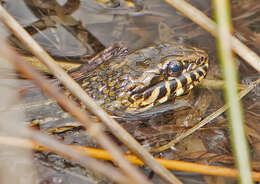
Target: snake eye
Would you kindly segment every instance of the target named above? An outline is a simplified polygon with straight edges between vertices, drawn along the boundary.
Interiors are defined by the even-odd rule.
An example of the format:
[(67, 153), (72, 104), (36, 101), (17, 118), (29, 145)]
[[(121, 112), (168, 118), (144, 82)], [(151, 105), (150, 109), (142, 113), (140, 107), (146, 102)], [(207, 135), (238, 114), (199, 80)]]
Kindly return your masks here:
[(169, 63), (168, 68), (168, 75), (173, 76), (177, 76), (181, 71), (182, 73), (183, 67), (183, 66), (181, 62), (175, 61), (173, 61)]

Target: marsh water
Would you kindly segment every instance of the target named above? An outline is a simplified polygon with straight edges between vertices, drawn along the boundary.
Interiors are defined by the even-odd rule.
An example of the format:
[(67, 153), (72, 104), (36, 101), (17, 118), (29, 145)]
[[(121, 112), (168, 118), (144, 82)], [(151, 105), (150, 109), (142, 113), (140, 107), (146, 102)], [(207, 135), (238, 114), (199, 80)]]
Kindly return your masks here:
[[(56, 59), (69, 63), (83, 63), (105, 48), (117, 42), (123, 43), (131, 52), (149, 46), (160, 43), (171, 42), (198, 47), (206, 51), (210, 58), (210, 66), (206, 79), (210, 80), (213, 84), (222, 79), (219, 61), (217, 55), (215, 38), (163, 1), (153, 0), (138, 0), (134, 1), (114, 0), (37, 0), (6, 0), (1, 3), (39, 43), (45, 49)], [(145, 147), (149, 148), (158, 147), (167, 143), (178, 135), (190, 128), (225, 104), (223, 96), (223, 91), (221, 86), (208, 87), (201, 85), (188, 94), (176, 99), (176, 102), (183, 101), (188, 104), (168, 113), (155, 113), (144, 120), (125, 120), (120, 123)], [(232, 149), (229, 137), (229, 127), (225, 112), (207, 125), (186, 138), (171, 148), (159, 153), (155, 153), (154, 156), (163, 158), (188, 161), (212, 165), (218, 165), (234, 167), (234, 160), (232, 154)], [(38, 127), (41, 131), (49, 133), (68, 144), (77, 144), (92, 147), (96, 146), (95, 142), (89, 139), (83, 128), (78, 124), (54, 102), (48, 100), (49, 98), (36, 89), (30, 89), (24, 96), (24, 110), (27, 115), (25, 121), (40, 120)], [(98, 176), (86, 170), (81, 166), (50, 152), (36, 152), (34, 156), (38, 171), (39, 183), (82, 183), (87, 181), (91, 183), (111, 183), (106, 179)], [(260, 40), (260, 2), (256, 0), (245, 1), (241, 0), (233, 0), (231, 5), (234, 34), (251, 49), (260, 54), (259, 44)], [(259, 148), (260, 92), (259, 85), (242, 99), (246, 133), (250, 147), (253, 169), (258, 172), (260, 156)], [(240, 85), (247, 85), (260, 78), (259, 74), (237, 55), (235, 60), (238, 66)], [(172, 171), (185, 183), (214, 183), (215, 177), (177, 171)], [(207, 0), (189, 0), (190, 3), (212, 18), (213, 12), (211, 2)], [(10, 34), (13, 44), (22, 55), (31, 56), (30, 52)], [(152, 174), (148, 168), (144, 168), (144, 173), (151, 176), (151, 180), (155, 183), (164, 183), (159, 177)], [(221, 183), (237, 183), (234, 179), (220, 178)], [(29, 81), (22, 81), (26, 87), (32, 85)], [(59, 132), (53, 131), (62, 128)]]

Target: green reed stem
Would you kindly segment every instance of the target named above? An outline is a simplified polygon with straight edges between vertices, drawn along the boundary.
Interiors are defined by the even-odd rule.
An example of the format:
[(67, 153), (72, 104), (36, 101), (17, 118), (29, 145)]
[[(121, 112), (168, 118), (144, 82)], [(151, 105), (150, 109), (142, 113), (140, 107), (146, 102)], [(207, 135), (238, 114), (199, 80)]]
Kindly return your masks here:
[(218, 25), (217, 30), (219, 35), (217, 38), (218, 52), (221, 63), (222, 70), (225, 81), (225, 96), (226, 100), (230, 107), (228, 114), (230, 126), (231, 140), (232, 140), (233, 150), (235, 156), (236, 162), (240, 175), (240, 183), (245, 184), (253, 184), (251, 173), (250, 163), (250, 159), (248, 151), (248, 147), (244, 130), (243, 123), (243, 115), (239, 99), (237, 86), (238, 80), (237, 68), (236, 64), (233, 59), (231, 48), (231, 38), (229, 35), (232, 27), (230, 14), (229, 1), (227, 0), (213, 0), (213, 4), (215, 9), (216, 19)]

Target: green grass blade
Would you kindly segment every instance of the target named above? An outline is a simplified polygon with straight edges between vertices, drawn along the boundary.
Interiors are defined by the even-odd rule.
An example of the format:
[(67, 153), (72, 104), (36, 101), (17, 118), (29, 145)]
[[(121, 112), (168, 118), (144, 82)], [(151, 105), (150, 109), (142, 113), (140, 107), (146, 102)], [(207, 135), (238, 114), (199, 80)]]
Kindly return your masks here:
[(219, 57), (221, 61), (221, 65), (225, 82), (225, 97), (228, 104), (230, 108), (228, 112), (229, 121), (230, 125), (231, 138), (233, 147), (233, 151), (236, 158), (236, 164), (238, 168), (240, 175), (240, 183), (245, 184), (253, 184), (251, 173), (250, 163), (250, 159), (248, 151), (248, 147), (244, 130), (243, 123), (243, 115), (242, 110), (237, 91), (237, 85), (238, 81), (237, 68), (235, 61), (234, 62), (231, 47), (231, 38), (229, 34), (231, 30), (231, 20), (230, 15), (229, 0), (214, 0), (214, 5), (216, 17), (216, 20), (218, 24), (218, 37), (217, 41)]

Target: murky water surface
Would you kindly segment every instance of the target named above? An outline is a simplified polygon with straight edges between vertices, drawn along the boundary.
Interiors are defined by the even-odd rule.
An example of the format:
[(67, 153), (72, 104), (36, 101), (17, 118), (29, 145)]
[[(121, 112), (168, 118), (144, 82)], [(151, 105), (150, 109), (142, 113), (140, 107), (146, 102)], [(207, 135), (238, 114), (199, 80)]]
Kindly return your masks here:
[[(3, 2), (4, 6), (33, 36), (54, 58), (70, 62), (84, 62), (105, 48), (116, 42), (121, 42), (128, 47), (130, 52), (152, 45), (165, 42), (173, 42), (198, 47), (206, 50), (210, 57), (210, 66), (207, 79), (214, 80), (221, 80), (221, 76), (214, 38), (208, 33), (164, 2), (156, 0), (133, 1), (115, 0), (102, 0), (98, 1), (90, 0), (46, 0), (8, 0)], [(190, 93), (177, 99), (176, 102), (184, 101), (190, 105), (183, 106), (176, 110), (165, 113), (153, 113), (149, 119), (132, 121), (128, 120), (123, 121), (122, 125), (142, 144), (147, 147), (156, 147), (166, 144), (175, 137), (193, 126), (219, 108), (224, 104), (222, 89), (208, 88), (201, 86)], [(228, 124), (225, 113), (206, 126), (182, 141), (173, 148), (156, 155), (163, 158), (192, 161), (206, 164), (232, 166), (234, 162), (229, 137)], [(25, 96), (25, 103), (24, 107), (27, 114), (27, 121), (40, 119), (43, 123), (39, 126), (41, 130), (53, 133), (53, 129), (65, 126), (69, 128), (53, 135), (66, 142), (93, 147), (95, 145), (84, 132), (80, 126), (76, 126), (74, 121), (68, 114), (63, 112), (56, 104), (50, 101), (37, 90), (30, 90)], [(35, 153), (41, 183), (82, 183), (87, 181), (78, 176), (87, 176), (86, 180), (96, 183), (109, 183), (109, 182), (86, 171), (81, 167), (51, 153)], [(256, 0), (245, 1), (233, 0), (232, 5), (232, 14), (235, 33), (237, 37), (260, 55), (259, 45), (260, 37), (259, 32), (260, 2)], [(242, 100), (243, 104), (246, 131), (252, 155), (254, 169), (258, 170), (260, 155), (259, 149), (260, 91), (259, 85)], [(239, 79), (241, 84), (249, 84), (260, 77), (260, 75), (240, 58), (236, 57), (236, 61), (239, 67)], [(213, 178), (192, 174), (177, 172), (177, 176), (185, 183), (213, 183)], [(191, 0), (188, 1), (212, 18), (212, 10), (210, 1), (204, 0)], [(13, 37), (11, 37), (14, 44), (23, 55), (30, 55), (29, 51)], [(155, 176), (151, 179), (156, 183), (163, 182)], [(72, 130), (71, 126), (75, 126)]]

